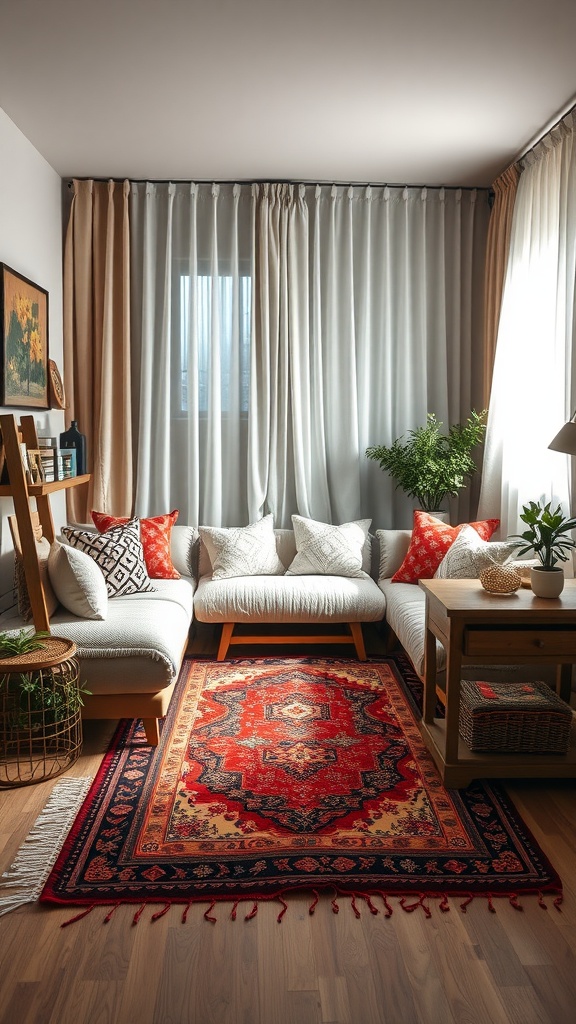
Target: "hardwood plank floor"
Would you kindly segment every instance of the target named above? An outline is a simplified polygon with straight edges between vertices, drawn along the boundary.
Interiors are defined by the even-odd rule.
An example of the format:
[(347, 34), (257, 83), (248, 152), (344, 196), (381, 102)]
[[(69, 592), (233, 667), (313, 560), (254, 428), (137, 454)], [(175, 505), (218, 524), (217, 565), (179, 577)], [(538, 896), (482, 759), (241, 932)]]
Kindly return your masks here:
[[(69, 909), (26, 906), (0, 918), (0, 1024), (572, 1024), (576, 1016), (576, 788), (574, 780), (546, 781), (518, 780), (507, 788), (529, 828), (562, 876), (565, 893), (562, 911), (540, 908), (535, 899), (523, 899), (521, 912), (504, 899), (496, 900), (493, 914), (481, 898), (471, 903), (464, 914), (453, 899), (450, 913), (403, 912), (392, 899), (393, 916), (373, 915), (364, 903), (358, 920), (345, 899), (335, 915), (328, 900), (322, 900), (310, 916), (308, 897), (294, 896), (280, 925), (276, 904), (261, 904), (253, 920), (243, 920), (251, 905), (241, 905), (236, 921), (230, 920), (228, 904), (216, 909), (217, 924), (204, 921), (203, 907), (193, 907), (183, 925), (177, 907), (152, 924), (147, 910), (134, 928), (132, 907), (119, 907), (106, 925), (99, 910), (66, 929), (59, 926), (71, 917)], [(54, 783), (0, 792), (0, 871), (9, 867), (20, 845), (46, 801)], [(86, 722), (83, 753), (69, 774), (92, 777), (110, 740), (115, 722)], [(214, 657), (216, 638), (210, 630), (198, 634), (191, 649), (200, 655)], [(366, 631), (368, 654), (383, 653), (382, 641), (375, 632)]]

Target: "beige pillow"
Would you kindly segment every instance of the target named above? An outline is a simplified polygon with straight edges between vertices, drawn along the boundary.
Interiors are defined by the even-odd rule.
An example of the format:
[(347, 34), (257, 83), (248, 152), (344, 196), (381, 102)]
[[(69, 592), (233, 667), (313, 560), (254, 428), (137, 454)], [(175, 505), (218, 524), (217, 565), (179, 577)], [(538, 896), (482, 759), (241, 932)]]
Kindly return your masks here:
[(517, 549), (517, 543), (512, 540), (497, 542), (483, 540), (472, 526), (467, 525), (461, 531), (446, 552), (435, 573), (435, 578), (443, 578), (466, 579), (478, 578), (483, 570), (495, 564), (503, 564)]
[(286, 570), (278, 555), (273, 525), (273, 517), (271, 513), (255, 523), (245, 527), (222, 528), (212, 527), (200, 527), (199, 532), (210, 559), (213, 579), (220, 579), (244, 576), (267, 575), (283, 575)]
[(370, 519), (348, 523), (338, 526), (322, 523), (293, 514), (292, 518), (297, 550), (296, 556), (286, 572), (287, 575), (331, 575), (347, 577), (366, 577), (367, 573), (363, 568), (363, 553), (371, 523)]
[(61, 544), (56, 541), (51, 547), (48, 562), (48, 570), (52, 586), (60, 602), (67, 610), (84, 619), (106, 620), (108, 608), (108, 593), (105, 578), (97, 563), (87, 554), (70, 546)]

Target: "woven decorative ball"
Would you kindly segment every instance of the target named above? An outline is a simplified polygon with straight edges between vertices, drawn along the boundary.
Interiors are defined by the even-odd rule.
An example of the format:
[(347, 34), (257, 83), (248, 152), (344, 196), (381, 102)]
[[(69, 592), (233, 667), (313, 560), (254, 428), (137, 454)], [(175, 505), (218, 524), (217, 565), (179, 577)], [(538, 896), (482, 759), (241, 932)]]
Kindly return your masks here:
[(518, 590), (522, 584), (522, 578), (518, 571), (512, 566), (502, 565), (494, 565), (486, 568), (480, 573), (480, 580), (481, 584), (486, 591), (495, 594), (509, 594)]

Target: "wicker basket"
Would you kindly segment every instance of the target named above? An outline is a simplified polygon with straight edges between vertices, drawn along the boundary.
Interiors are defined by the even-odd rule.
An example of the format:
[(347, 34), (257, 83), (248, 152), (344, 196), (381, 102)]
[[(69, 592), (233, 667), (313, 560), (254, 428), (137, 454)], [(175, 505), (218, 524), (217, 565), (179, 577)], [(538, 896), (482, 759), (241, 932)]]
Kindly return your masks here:
[(573, 715), (570, 707), (563, 701), (543, 682), (519, 683), (493, 683), (463, 680), (461, 686), (461, 699), (459, 731), (471, 751), (486, 751), (566, 754), (570, 744), (570, 735)]

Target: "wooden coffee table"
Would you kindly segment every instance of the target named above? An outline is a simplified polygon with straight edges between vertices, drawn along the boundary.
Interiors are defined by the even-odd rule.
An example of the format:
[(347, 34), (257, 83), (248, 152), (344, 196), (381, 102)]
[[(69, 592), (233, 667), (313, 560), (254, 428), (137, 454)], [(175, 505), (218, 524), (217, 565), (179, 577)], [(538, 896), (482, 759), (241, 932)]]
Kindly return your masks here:
[[(440, 579), (419, 581), (426, 594), (426, 627), (424, 697), (421, 733), (446, 786), (462, 788), (475, 778), (576, 777), (576, 729), (573, 725), (571, 746), (567, 754), (508, 754), (504, 752), (472, 753), (459, 735), (460, 687), (463, 665), (502, 664), (557, 665), (557, 693), (565, 700), (570, 701), (572, 665), (576, 660), (576, 580), (568, 580), (559, 599), (540, 599), (524, 588), (511, 595), (499, 596), (488, 594), (477, 580), (454, 580)], [(436, 639), (445, 647), (446, 655), (445, 719), (435, 717), (437, 696)]]

